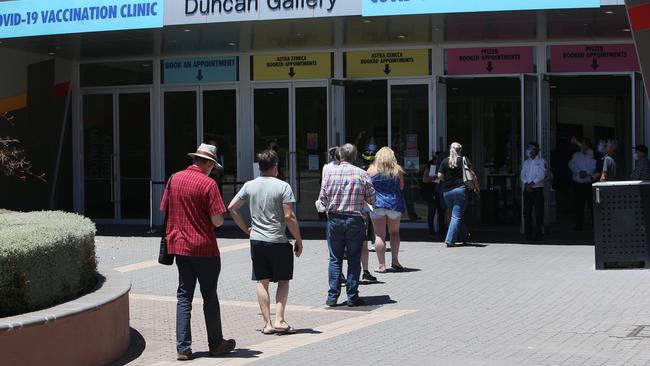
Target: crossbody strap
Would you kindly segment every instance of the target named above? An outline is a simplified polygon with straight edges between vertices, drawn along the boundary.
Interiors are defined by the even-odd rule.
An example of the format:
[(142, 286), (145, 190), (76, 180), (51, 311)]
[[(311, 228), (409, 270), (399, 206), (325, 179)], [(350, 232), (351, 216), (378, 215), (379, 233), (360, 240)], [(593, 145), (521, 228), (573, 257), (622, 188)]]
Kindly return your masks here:
[(171, 184), (174, 174), (172, 174), (169, 179), (167, 183), (166, 189), (167, 191), (167, 206), (166, 204), (167, 210), (165, 211), (164, 220), (162, 234), (164, 238), (166, 236), (166, 232), (168, 219), (168, 214), (170, 210), (170, 205), (171, 199), (170, 201), (171, 191)]

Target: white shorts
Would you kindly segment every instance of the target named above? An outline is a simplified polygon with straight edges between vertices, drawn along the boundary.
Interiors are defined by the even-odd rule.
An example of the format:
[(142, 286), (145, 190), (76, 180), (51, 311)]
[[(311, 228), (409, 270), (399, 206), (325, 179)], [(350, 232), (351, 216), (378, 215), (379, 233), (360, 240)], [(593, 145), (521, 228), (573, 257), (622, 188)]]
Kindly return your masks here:
[(402, 213), (398, 211), (390, 210), (382, 208), (377, 208), (370, 212), (371, 219), (378, 219), (387, 218), (390, 220), (400, 220), (402, 215)]

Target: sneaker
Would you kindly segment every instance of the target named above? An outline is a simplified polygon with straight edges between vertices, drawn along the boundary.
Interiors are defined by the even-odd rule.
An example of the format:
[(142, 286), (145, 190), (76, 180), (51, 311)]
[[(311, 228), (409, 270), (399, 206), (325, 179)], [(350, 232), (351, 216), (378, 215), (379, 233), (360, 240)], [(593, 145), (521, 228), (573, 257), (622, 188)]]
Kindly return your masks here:
[(364, 300), (359, 297), (355, 298), (357, 299), (347, 301), (347, 306), (350, 307), (366, 306), (366, 304)]
[(373, 283), (378, 281), (376, 277), (370, 274), (370, 272), (366, 270), (367, 271), (363, 271), (362, 280), (365, 281)]
[(327, 301), (326, 299), (326, 305), (330, 307), (336, 307), (338, 305), (337, 300), (328, 299)]
[(210, 348), (209, 353), (211, 357), (216, 357), (227, 354), (228, 353), (234, 350), (236, 346), (236, 341), (233, 339), (224, 340), (217, 346), (215, 347), (210, 346)]
[(185, 352), (178, 352), (177, 355), (177, 360), (180, 361), (187, 361), (192, 360), (192, 353), (191, 351), (187, 351)]

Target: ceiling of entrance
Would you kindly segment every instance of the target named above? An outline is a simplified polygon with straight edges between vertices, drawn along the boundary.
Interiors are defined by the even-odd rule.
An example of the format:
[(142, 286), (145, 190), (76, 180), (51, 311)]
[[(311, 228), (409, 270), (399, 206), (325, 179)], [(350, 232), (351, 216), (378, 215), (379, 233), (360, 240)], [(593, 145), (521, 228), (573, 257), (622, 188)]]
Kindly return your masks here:
[(142, 57), (214, 53), (244, 52), (250, 50), (270, 50), (324, 48), (332, 48), (335, 43), (336, 27), (343, 27), (343, 44), (347, 46), (384, 46), (397, 47), (401, 45), (452, 42), (497, 42), (507, 40), (536, 40), (540, 20), (545, 22), (549, 39), (591, 39), (596, 38), (629, 39), (631, 35), (624, 7), (616, 6), (596, 9), (556, 10), (541, 12), (505, 12), (379, 17), (363, 17), (327, 18), (249, 22), (217, 23), (167, 27), (160, 29), (138, 30), (4, 39), (0, 46), (77, 60)]

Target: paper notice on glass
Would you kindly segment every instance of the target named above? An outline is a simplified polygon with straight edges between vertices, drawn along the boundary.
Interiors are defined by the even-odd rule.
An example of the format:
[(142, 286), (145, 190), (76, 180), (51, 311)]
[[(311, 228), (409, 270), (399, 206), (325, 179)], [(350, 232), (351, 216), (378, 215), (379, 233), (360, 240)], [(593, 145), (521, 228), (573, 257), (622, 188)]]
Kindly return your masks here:
[(257, 178), (261, 175), (259, 167), (259, 163), (253, 163), (253, 178)]
[(308, 158), (308, 163), (310, 172), (311, 171), (319, 171), (320, 167), (319, 158), (319, 156), (314, 154), (310, 154)]
[(429, 170), (429, 177), (433, 177), (437, 176), (436, 171), (436, 165), (430, 165)]

